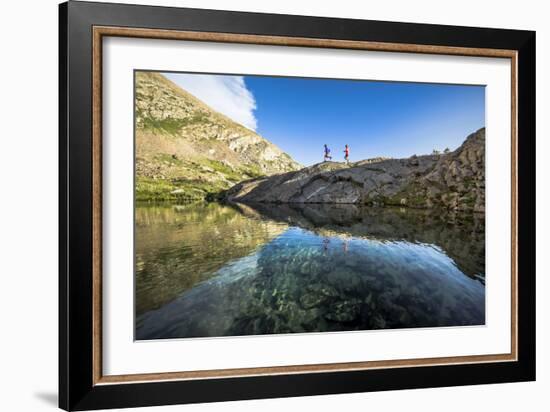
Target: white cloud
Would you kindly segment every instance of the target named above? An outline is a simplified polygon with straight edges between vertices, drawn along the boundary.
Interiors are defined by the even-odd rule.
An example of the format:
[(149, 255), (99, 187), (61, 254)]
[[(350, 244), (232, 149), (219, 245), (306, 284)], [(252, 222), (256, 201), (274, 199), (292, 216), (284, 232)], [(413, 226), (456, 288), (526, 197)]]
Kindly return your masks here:
[(256, 102), (252, 92), (247, 89), (243, 76), (217, 75), (173, 73), (165, 73), (166, 77), (208, 105), (215, 110), (250, 129), (255, 131), (257, 127), (257, 120), (254, 113), (256, 106)]

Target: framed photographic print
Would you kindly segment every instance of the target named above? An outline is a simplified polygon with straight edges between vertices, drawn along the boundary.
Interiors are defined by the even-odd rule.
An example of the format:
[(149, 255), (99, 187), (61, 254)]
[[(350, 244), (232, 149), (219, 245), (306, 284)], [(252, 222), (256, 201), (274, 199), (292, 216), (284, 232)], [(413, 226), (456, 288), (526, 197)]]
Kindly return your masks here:
[(535, 380), (535, 32), (524, 31), (82, 2), (60, 4), (60, 408), (78, 410)]

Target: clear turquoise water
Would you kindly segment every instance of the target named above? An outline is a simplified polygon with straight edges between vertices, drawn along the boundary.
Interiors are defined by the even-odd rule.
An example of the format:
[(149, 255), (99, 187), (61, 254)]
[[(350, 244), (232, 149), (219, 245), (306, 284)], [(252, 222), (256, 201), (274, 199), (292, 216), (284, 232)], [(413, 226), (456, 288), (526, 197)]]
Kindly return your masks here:
[(181, 206), (139, 206), (136, 215), (136, 339), (156, 339), (337, 331), (446, 326), (482, 325), (485, 321), (484, 223), (482, 218), (439, 216), (409, 209), (378, 209), (349, 206), (222, 205), (212, 203)]

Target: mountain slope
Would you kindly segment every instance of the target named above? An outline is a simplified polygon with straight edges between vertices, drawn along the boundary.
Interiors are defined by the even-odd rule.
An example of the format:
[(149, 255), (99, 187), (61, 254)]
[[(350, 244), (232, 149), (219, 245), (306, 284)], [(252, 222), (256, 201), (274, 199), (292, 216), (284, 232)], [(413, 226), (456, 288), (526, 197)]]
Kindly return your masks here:
[(483, 128), (467, 137), (463, 144), (453, 152), (440, 155), (413, 156), (407, 159), (392, 159), (370, 162), (357, 162), (349, 167), (342, 163), (328, 162), (319, 164), (296, 171), (270, 177), (253, 179), (236, 185), (225, 194), (226, 199), (239, 202), (294, 203), (351, 203), (355, 204), (408, 206), (420, 208), (441, 208), (449, 210), (485, 212), (485, 129)]
[(302, 167), (277, 147), (256, 133), (222, 115), (160, 74), (151, 72), (136, 72), (135, 81), (136, 157), (136, 200), (177, 200), (202, 199), (216, 194), (240, 181), (256, 177), (297, 170)]

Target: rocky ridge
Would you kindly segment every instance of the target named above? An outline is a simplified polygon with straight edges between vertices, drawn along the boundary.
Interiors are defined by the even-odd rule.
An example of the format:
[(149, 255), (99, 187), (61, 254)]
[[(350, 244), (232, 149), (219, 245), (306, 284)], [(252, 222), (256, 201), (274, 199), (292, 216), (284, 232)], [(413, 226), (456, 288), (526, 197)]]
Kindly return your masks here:
[(415, 156), (404, 159), (386, 159), (378, 161), (362, 161), (350, 165), (334, 162), (324, 162), (299, 170), (262, 178), (253, 178), (235, 185), (225, 193), (225, 200), (240, 202), (277, 203), (331, 203), (364, 204), (374, 206), (392, 205), (419, 208), (437, 208), (460, 212), (485, 212), (485, 127), (468, 136), (459, 148), (450, 153)]

